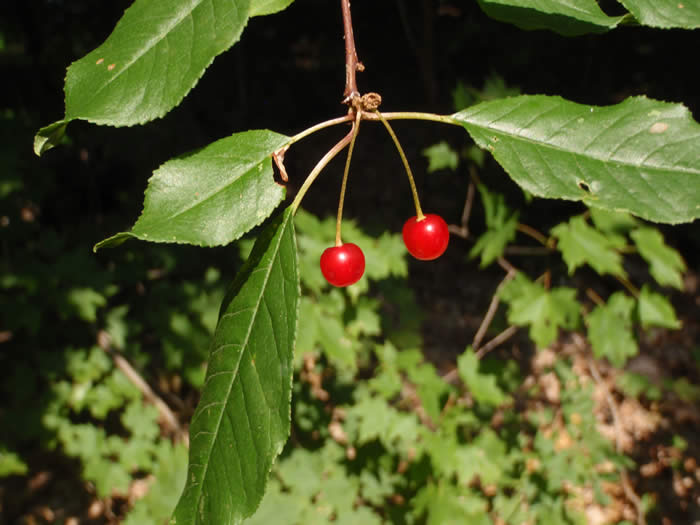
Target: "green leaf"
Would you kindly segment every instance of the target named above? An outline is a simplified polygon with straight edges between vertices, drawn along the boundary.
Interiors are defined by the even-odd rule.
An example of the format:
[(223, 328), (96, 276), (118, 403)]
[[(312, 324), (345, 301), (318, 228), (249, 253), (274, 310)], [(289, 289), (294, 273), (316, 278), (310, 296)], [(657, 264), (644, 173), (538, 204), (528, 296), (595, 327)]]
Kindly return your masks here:
[(172, 512), (175, 502), (172, 494), (179, 494), (184, 487), (187, 468), (187, 448), (182, 444), (174, 445), (167, 441), (163, 441), (156, 450), (156, 462), (153, 468), (154, 482), (149, 488), (145, 496), (137, 501), (127, 515), (124, 525), (160, 525), (166, 522)]
[(639, 223), (635, 218), (627, 213), (622, 212), (610, 211), (595, 207), (589, 209), (593, 223), (598, 230), (608, 233), (621, 234), (625, 234), (630, 230), (636, 227)]
[(39, 130), (36, 135), (34, 141), (34, 153), (39, 156), (45, 152), (59, 144), (64, 136), (68, 121), (61, 120), (44, 127)]
[(289, 6), (294, 0), (253, 0), (251, 3), (251, 7), (250, 16), (256, 16), (272, 14), (283, 10)]
[(639, 297), (638, 309), (640, 322), (643, 328), (647, 328), (651, 326), (655, 326), (673, 329), (679, 329), (682, 325), (677, 318), (673, 307), (667, 298), (659, 294), (652, 291), (649, 286), (645, 284), (642, 288)]
[(90, 322), (95, 322), (97, 318), (97, 311), (108, 303), (103, 295), (91, 288), (80, 287), (71, 289), (67, 294), (66, 299), (67, 303), (73, 308), (80, 319)]
[(619, 0), (620, 3), (625, 6), (640, 23), (649, 26), (663, 28), (669, 28), (674, 27), (691, 29), (700, 27), (700, 4), (695, 1), (673, 0)]
[(605, 14), (594, 0), (479, 0), (479, 5), (488, 16), (497, 20), (514, 24), (524, 30), (549, 29), (566, 36), (574, 36), (592, 32), (597, 33), (605, 32), (617, 26), (624, 16), (611, 17)]
[(471, 490), (457, 487), (443, 479), (434, 484), (434, 482), (430, 482), (419, 490), (412, 502), (417, 514), (427, 513), (426, 525), (454, 525), (467, 523), (471, 525), (488, 525), (491, 521), (487, 512), (488, 502), (478, 493)]
[(686, 107), (639, 97), (630, 98), (617, 105), (601, 107), (578, 104), (556, 97), (538, 95), (517, 97), (478, 104), (453, 115), (454, 119), (463, 125), (479, 146), (489, 150), (514, 180), (526, 190), (537, 196), (578, 201), (609, 210), (626, 211), (652, 221), (670, 223), (689, 222), (700, 216), (700, 125), (694, 121)]
[(638, 397), (643, 394), (650, 400), (659, 400), (662, 395), (661, 390), (655, 385), (644, 375), (632, 372), (624, 372), (616, 377), (616, 386), (627, 396), (634, 397)]
[(469, 444), (460, 446), (457, 450), (454, 459), (457, 476), (463, 486), (468, 486), (475, 476), (479, 476), (481, 482), (485, 485), (499, 483), (505, 476), (510, 466), (511, 461), (507, 454), (505, 441), (496, 434), (492, 429), (486, 428)]
[(686, 266), (680, 254), (675, 250), (669, 247), (664, 241), (663, 235), (655, 228), (644, 227), (631, 232), (630, 236), (634, 241), (640, 254), (650, 265), (650, 273), (659, 284), (663, 286), (672, 286), (678, 289), (682, 289), (683, 285), (682, 278), (682, 273), (686, 270)]
[(115, 246), (132, 237), (153, 242), (185, 243), (202, 246), (214, 246), (228, 244), (259, 224), (271, 214), (284, 197), (285, 189), (274, 181), (270, 155), (289, 139), (284, 136), (267, 130), (255, 130), (235, 134), (217, 141), (196, 152), (183, 155), (167, 162), (154, 172), (146, 191), (143, 211), (131, 231), (119, 233), (96, 244), (94, 249)]
[(491, 374), (486, 374), (479, 371), (479, 361), (470, 345), (464, 353), (459, 356), (457, 361), (459, 376), (467, 387), (476, 401), (491, 406), (497, 406), (509, 399), (498, 385), (496, 376)]
[(450, 146), (447, 142), (443, 141), (424, 149), (422, 153), (428, 160), (428, 166), (427, 170), (429, 174), (444, 169), (456, 170), (459, 160), (458, 154)]
[(163, 116), (180, 103), (197, 82), (214, 58), (237, 42), (250, 17), (275, 12), (290, 4), (292, 0), (136, 0), (126, 11), (104, 43), (68, 68), (65, 83), (65, 118), (41, 129), (35, 139), (34, 152), (39, 155), (59, 143), (69, 122), (76, 119), (86, 120), (93, 123), (116, 126), (127, 126), (144, 123)]
[(594, 355), (598, 358), (607, 358), (615, 367), (622, 367), (628, 358), (637, 354), (638, 348), (632, 332), (632, 315), (636, 302), (622, 292), (616, 292), (610, 297), (605, 305), (599, 305), (587, 316), (586, 320), (588, 327), (588, 335)]
[(291, 209), (287, 209), (262, 231), (249, 258), (237, 276), (223, 303), (219, 320), (213, 339), (206, 378), (200, 401), (190, 423), (190, 451), (187, 483), (171, 520), (171, 524), (237, 524), (254, 512), (261, 500), (272, 463), (281, 450), (289, 434), (293, 346), (296, 332), (299, 286), (295, 240)]
[(605, 235), (588, 225), (583, 216), (577, 216), (570, 219), (569, 223), (561, 223), (550, 230), (558, 239), (557, 247), (561, 251), (570, 275), (580, 266), (588, 264), (601, 275), (606, 273), (618, 276), (627, 275), (622, 266), (622, 257), (616, 250), (625, 246), (625, 238), (611, 233)]
[(480, 267), (485, 267), (502, 255), (507, 245), (515, 238), (518, 222), (518, 212), (511, 213), (505, 202), (504, 196), (499, 193), (492, 193), (483, 185), (479, 183), (478, 188), (481, 195), (484, 208), (487, 231), (481, 235), (468, 254), (471, 259), (481, 254)]
[(4, 477), (14, 475), (23, 475), (27, 473), (28, 469), (27, 465), (17, 453), (7, 449), (3, 443), (0, 447), (0, 477)]
[(688, 381), (687, 377), (683, 377), (674, 380), (670, 386), (674, 393), (683, 401), (690, 403), (696, 403), (700, 398), (700, 386), (699, 386)]
[(520, 326), (530, 325), (530, 336), (539, 348), (545, 347), (556, 339), (559, 327), (566, 329), (574, 329), (578, 325), (579, 317), (579, 305), (576, 299), (576, 289), (562, 287), (546, 290), (542, 285), (531, 281), (520, 272), (515, 278), (504, 285), (499, 294), (502, 300), (509, 304), (508, 314), (508, 322)]

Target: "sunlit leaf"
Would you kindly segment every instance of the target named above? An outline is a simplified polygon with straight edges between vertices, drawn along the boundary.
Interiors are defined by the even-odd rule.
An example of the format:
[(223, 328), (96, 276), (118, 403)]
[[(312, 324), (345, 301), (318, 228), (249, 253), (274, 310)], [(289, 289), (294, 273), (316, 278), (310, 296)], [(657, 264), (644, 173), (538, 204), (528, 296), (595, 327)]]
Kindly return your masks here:
[(561, 251), (568, 268), (569, 274), (573, 274), (576, 269), (584, 264), (588, 264), (600, 274), (610, 274), (624, 277), (626, 274), (622, 266), (622, 257), (617, 250), (625, 246), (625, 238), (611, 233), (605, 235), (589, 225), (581, 215), (571, 218), (568, 223), (561, 223), (550, 230), (558, 239), (557, 247)]
[(622, 16), (610, 17), (602, 11), (595, 0), (479, 0), (479, 5), (491, 18), (514, 24), (523, 29), (529, 30), (538, 29), (549, 29), (566, 36), (573, 36), (593, 32), (598, 33), (607, 31), (617, 26), (623, 18)]
[(251, 7), (250, 16), (255, 16), (266, 15), (278, 12), (289, 6), (294, 0), (251, 0)]
[(284, 198), (285, 189), (274, 181), (270, 155), (288, 140), (285, 136), (267, 130), (255, 130), (235, 134), (215, 142), (193, 153), (183, 155), (167, 162), (154, 172), (146, 191), (143, 212), (130, 231), (119, 233), (97, 244), (94, 250), (118, 245), (130, 238), (156, 242), (184, 243), (205, 246), (225, 245), (238, 238), (266, 219)]
[(598, 230), (608, 233), (620, 234), (624, 234), (638, 225), (639, 221), (629, 214), (624, 212), (610, 211), (595, 207), (589, 209), (593, 223)]
[(562, 287), (546, 290), (541, 284), (530, 281), (523, 273), (518, 273), (515, 278), (504, 285), (500, 293), (501, 299), (508, 303), (508, 322), (518, 326), (530, 326), (530, 336), (539, 348), (545, 347), (556, 339), (559, 328), (568, 329), (574, 329), (579, 323), (579, 304), (576, 298), (576, 289)]
[(621, 4), (625, 6), (640, 23), (653, 27), (668, 28), (676, 27), (690, 29), (696, 28), (700, 27), (700, 3), (692, 0), (618, 0)]
[(517, 97), (478, 104), (453, 115), (467, 130), (479, 146), (488, 150), (518, 184), (536, 196), (581, 201), (589, 205), (609, 210), (626, 211), (651, 221), (670, 223), (689, 222), (700, 216), (700, 126), (684, 106), (634, 96), (617, 105), (601, 107), (578, 104), (556, 97), (538, 95)]
[(289, 434), (292, 367), (292, 353), (296, 331), (299, 288), (294, 232), (291, 210), (287, 210), (271, 222), (260, 235), (248, 260), (237, 276), (223, 303), (219, 322), (213, 339), (206, 378), (200, 401), (190, 423), (190, 452), (187, 483), (171, 520), (172, 524), (237, 524), (254, 512), (262, 498), (272, 462), (281, 450)]
[(69, 122), (76, 119), (113, 126), (127, 126), (144, 123), (163, 116), (178, 104), (196, 84), (214, 58), (237, 42), (250, 17), (280, 11), (294, 0), (136, 0), (125, 12), (105, 42), (69, 67), (65, 82), (65, 118), (43, 128), (36, 135), (34, 148), (37, 156), (59, 143)]
[(635, 243), (640, 254), (647, 262), (650, 266), (650, 273), (659, 284), (663, 286), (672, 286), (679, 289), (683, 288), (682, 274), (685, 270), (686, 266), (680, 254), (674, 249), (668, 246), (664, 241), (663, 235), (656, 229), (652, 228), (640, 228), (629, 234)]
[(504, 197), (501, 193), (490, 192), (486, 186), (479, 184), (478, 188), (481, 195), (484, 208), (487, 230), (479, 237), (469, 253), (470, 259), (480, 255), (480, 267), (486, 267), (503, 254), (506, 247), (515, 237), (518, 224), (518, 212), (511, 212), (505, 203)]
[(462, 380), (474, 399), (478, 402), (491, 406), (498, 406), (507, 400), (507, 396), (498, 385), (496, 376), (491, 374), (486, 374), (479, 371), (479, 361), (471, 347), (468, 347), (465, 352), (460, 355), (457, 360), (459, 376)]
[(632, 332), (632, 316), (635, 305), (635, 301), (621, 292), (615, 292), (608, 300), (606, 304), (597, 306), (585, 319), (588, 326), (588, 336), (591, 343), (594, 355), (598, 358), (607, 358), (615, 367), (622, 367), (628, 358), (637, 354), (638, 348)]
[(126, 518), (123, 525), (140, 525), (165, 523), (171, 514), (175, 503), (172, 494), (179, 494), (184, 486), (187, 467), (187, 449), (183, 444), (173, 445), (165, 439), (156, 450), (156, 462), (153, 468), (154, 481), (149, 487), (148, 491), (144, 497), (136, 501)]
[(638, 309), (640, 322), (643, 328), (651, 326), (658, 326), (673, 329), (677, 329), (681, 327), (681, 323), (676, 316), (674, 309), (667, 297), (652, 291), (648, 285), (644, 285), (641, 290), (639, 297)]
[(442, 479), (437, 484), (430, 482), (419, 490), (412, 502), (413, 506), (419, 514), (426, 513), (425, 525), (455, 525), (467, 523), (474, 525), (488, 525), (492, 523), (486, 510), (488, 506), (487, 501), (477, 492), (460, 488)]

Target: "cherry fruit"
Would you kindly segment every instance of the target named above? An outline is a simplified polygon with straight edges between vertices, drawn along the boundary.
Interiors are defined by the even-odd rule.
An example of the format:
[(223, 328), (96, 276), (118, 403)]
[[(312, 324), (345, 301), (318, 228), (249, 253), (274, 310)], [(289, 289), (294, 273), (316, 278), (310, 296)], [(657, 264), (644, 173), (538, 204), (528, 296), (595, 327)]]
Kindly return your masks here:
[(448, 245), (449, 239), (449, 232), (447, 224), (441, 216), (434, 214), (426, 214), (422, 220), (418, 220), (416, 216), (412, 217), (406, 221), (403, 227), (403, 238), (407, 249), (411, 255), (420, 260), (432, 260), (437, 258), (444, 253)]
[(363, 252), (356, 244), (351, 243), (347, 243), (339, 246), (328, 247), (323, 253), (320, 259), (320, 267), (323, 274), (327, 281), (332, 285), (338, 287), (343, 287), (351, 285), (357, 282), (363, 275), (365, 268), (365, 258)]

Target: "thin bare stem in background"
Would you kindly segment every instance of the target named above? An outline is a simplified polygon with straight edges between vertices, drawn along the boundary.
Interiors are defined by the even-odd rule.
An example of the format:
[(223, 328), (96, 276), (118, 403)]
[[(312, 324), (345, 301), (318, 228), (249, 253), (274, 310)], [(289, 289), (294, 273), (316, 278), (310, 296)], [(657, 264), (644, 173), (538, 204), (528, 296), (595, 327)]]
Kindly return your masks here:
[(518, 272), (517, 268), (504, 258), (500, 257), (497, 259), (497, 263), (507, 272)]
[(517, 332), (518, 328), (516, 325), (511, 325), (484, 345), (477, 351), (475, 355), (479, 359), (483, 358), (486, 354), (497, 347), (502, 344), (513, 336)]
[(478, 349), (494, 317), (500, 302), (499, 293), (505, 284), (514, 278), (517, 273), (513, 270), (507, 272), (505, 277), (498, 286), (491, 300), (491, 302), (479, 328), (473, 340), (472, 346), (475, 351)]
[(460, 224), (459, 226), (452, 224), (448, 226), (449, 232), (467, 240), (469, 236), (468, 224), (473, 204), (475, 192), (475, 185), (473, 181), (470, 181), (468, 188)]
[(111, 356), (116, 368), (120, 370), (135, 387), (141, 392), (145, 399), (156, 407), (167, 430), (175, 435), (179, 439), (183, 439), (187, 444), (188, 440), (187, 433), (183, 431), (176, 416), (169, 407), (153, 390), (150, 386), (136, 370), (132, 366), (127, 359), (111, 346), (110, 335), (101, 330), (98, 334), (98, 344), (107, 354)]

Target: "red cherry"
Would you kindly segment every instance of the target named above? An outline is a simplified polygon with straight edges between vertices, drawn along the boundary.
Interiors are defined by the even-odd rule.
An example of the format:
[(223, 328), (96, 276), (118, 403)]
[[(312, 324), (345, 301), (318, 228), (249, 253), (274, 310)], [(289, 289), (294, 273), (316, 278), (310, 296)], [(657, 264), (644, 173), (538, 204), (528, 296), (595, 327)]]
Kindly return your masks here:
[(357, 282), (363, 275), (365, 268), (365, 260), (363, 252), (356, 244), (350, 243), (340, 245), (327, 248), (323, 253), (320, 259), (320, 267), (323, 274), (327, 281), (332, 285), (338, 287), (343, 287), (351, 285)]
[(435, 259), (444, 253), (448, 245), (449, 239), (449, 232), (447, 224), (439, 215), (433, 214), (426, 214), (422, 220), (418, 220), (416, 216), (412, 217), (406, 221), (403, 227), (403, 238), (407, 249), (411, 255), (420, 260), (431, 260)]

